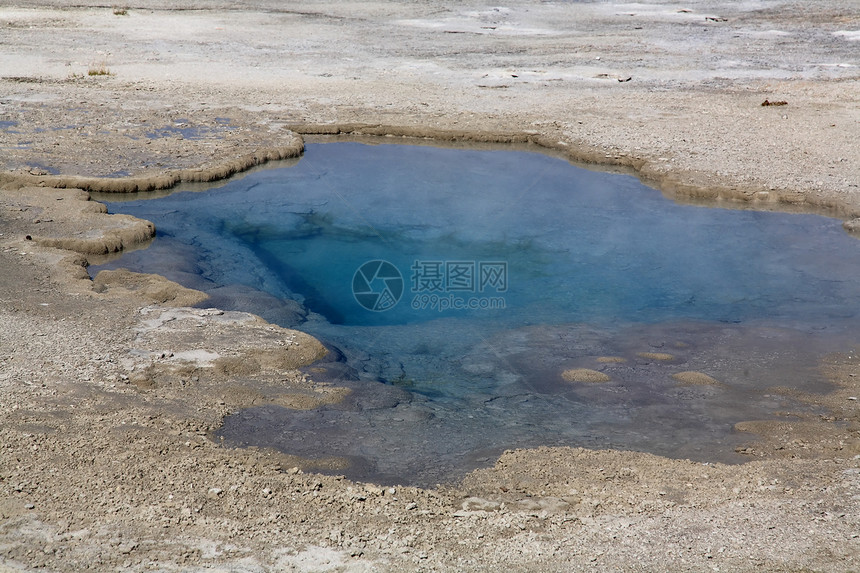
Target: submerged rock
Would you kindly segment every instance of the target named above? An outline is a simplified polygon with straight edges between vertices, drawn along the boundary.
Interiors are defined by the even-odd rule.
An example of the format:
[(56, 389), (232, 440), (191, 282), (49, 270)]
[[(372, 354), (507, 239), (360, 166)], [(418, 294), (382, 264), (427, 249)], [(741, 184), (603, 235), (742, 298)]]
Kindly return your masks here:
[(684, 371), (672, 375), (672, 378), (678, 381), (680, 386), (698, 386), (709, 385), (722, 386), (723, 383), (704, 373), (696, 371)]
[(650, 360), (666, 361), (670, 361), (674, 359), (674, 355), (666, 353), (656, 352), (641, 352), (636, 354), (638, 357)]
[(562, 377), (569, 382), (581, 382), (598, 383), (607, 382), (612, 379), (604, 373), (595, 370), (584, 368), (567, 369), (562, 373)]

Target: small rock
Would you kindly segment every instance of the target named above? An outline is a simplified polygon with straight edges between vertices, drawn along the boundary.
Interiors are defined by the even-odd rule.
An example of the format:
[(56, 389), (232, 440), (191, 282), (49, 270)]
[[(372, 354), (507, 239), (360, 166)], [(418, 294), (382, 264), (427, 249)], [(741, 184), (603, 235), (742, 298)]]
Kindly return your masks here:
[(117, 550), (120, 554), (124, 554), (126, 555), (130, 553), (139, 546), (136, 541), (128, 541), (119, 545)]
[(365, 489), (368, 495), (375, 496), (380, 496), (384, 495), (384, 489), (381, 488), (372, 484), (366, 484)]
[(207, 495), (210, 498), (218, 498), (223, 492), (222, 488), (213, 487), (208, 490)]

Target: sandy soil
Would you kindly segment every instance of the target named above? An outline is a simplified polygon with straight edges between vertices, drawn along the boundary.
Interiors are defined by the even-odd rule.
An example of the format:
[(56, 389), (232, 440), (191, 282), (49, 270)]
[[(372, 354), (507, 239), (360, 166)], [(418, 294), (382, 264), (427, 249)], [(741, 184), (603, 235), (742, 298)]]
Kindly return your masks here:
[[(95, 255), (143, 246), (153, 233), (147, 222), (108, 215), (82, 191), (129, 191), (218, 179), (254, 165), (301, 152), (301, 134), (346, 133), (429, 136), (447, 140), (532, 142), (590, 162), (628, 166), (678, 200), (735, 201), (760, 208), (819, 209), (850, 222), (860, 215), (860, 5), (841, 1), (557, 2), (515, 2), (500, 6), (471, 2), (188, 2), (138, 0), (122, 10), (82, 3), (20, 0), (0, 8), (0, 570), (331, 571), (420, 570), (626, 570), (835, 571), (860, 569), (860, 357), (855, 353), (822, 357), (821, 367), (838, 388), (828, 396), (793, 396), (826, 406), (828, 415), (741, 424), (736, 430), (750, 433), (749, 463), (738, 466), (706, 465), (631, 453), (560, 448), (507, 452), (492, 468), (472, 473), (463, 483), (439, 489), (384, 488), (314, 474), (306, 461), (263, 450), (229, 451), (208, 438), (225, 414), (249, 405), (273, 403), (304, 409), (342, 398), (344, 390), (320, 384), (297, 370), (324, 353), (314, 339), (243, 314), (187, 308), (201, 296), (158, 277), (115, 273), (91, 282), (83, 266)], [(340, 459), (320, 462), (336, 470)]]

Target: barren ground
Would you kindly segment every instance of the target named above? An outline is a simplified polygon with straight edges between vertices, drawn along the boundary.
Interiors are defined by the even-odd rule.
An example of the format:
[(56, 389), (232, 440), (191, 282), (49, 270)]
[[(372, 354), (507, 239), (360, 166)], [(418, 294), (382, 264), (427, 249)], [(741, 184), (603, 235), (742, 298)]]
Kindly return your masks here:
[(706, 465), (635, 453), (561, 448), (506, 452), (495, 465), (442, 489), (384, 488), (314, 474), (306, 461), (263, 450), (227, 450), (208, 438), (225, 414), (245, 406), (270, 402), (304, 409), (342, 398), (341, 389), (316, 383), (296, 370), (324, 352), (316, 340), (243, 314), (190, 308), (201, 296), (157, 277), (115, 273), (91, 282), (84, 267), (89, 256), (143, 245), (154, 230), (144, 221), (108, 215), (80, 189), (118, 192), (169, 187), (179, 181), (214, 180), (270, 159), (298, 155), (304, 134), (342, 133), (426, 137), (459, 141), (532, 142), (592, 163), (627, 166), (677, 200), (823, 211), (851, 223), (860, 211), (860, 4), (842, 1), (524, 2), (496, 6), (473, 2), (186, 2), (139, 0), (121, 10), (92, 4), (20, 0), (0, 3), (0, 474), (0, 571), (165, 570), (273, 571), (480, 570), (744, 571), (857, 570), (860, 566), (860, 425), (857, 353), (821, 357), (821, 366), (838, 390), (817, 399), (832, 415), (774, 423), (748, 422), (750, 462), (736, 466)]

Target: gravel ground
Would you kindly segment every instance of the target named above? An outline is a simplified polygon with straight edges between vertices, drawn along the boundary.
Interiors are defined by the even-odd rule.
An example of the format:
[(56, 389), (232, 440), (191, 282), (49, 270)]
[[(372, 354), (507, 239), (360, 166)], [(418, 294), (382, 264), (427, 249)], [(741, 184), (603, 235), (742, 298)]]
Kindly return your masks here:
[(250, 405), (273, 404), (306, 409), (342, 399), (344, 390), (317, 382), (297, 369), (324, 353), (317, 340), (244, 314), (189, 308), (201, 295), (157, 277), (116, 273), (91, 282), (83, 266), (97, 255), (143, 246), (153, 233), (147, 222), (108, 215), (82, 191), (125, 191), (166, 188), (180, 181), (213, 181), (269, 160), (299, 155), (303, 135), (348, 134), (431, 137), (451, 142), (499, 141), (541, 145), (576, 160), (629, 168), (676, 200), (822, 211), (850, 222), (860, 216), (860, 4), (845, 1), (515, 2), (501, 7), (474, 2), (187, 2), (140, 0), (115, 9), (93, 4), (21, 0), (0, 5), (0, 422), (0, 571), (263, 571), (512, 570), (701, 571), (844, 571), (860, 569), (860, 426), (857, 352), (821, 357), (821, 368), (837, 389), (826, 396), (794, 396), (827, 407), (829, 415), (777, 423), (747, 422), (749, 463), (735, 466), (707, 465), (635, 453), (558, 448), (506, 452), (492, 468), (476, 471), (461, 483), (431, 490), (380, 487), (312, 473), (315, 468), (337, 469), (340, 459), (306, 461), (267, 450), (228, 450), (209, 438), (225, 414)]

